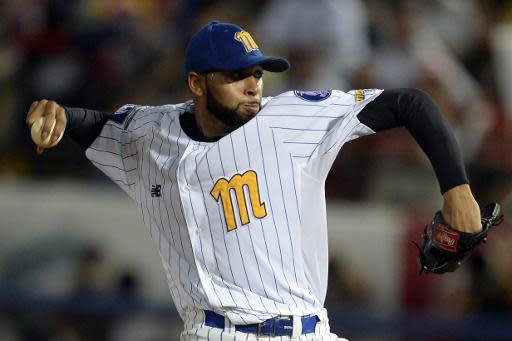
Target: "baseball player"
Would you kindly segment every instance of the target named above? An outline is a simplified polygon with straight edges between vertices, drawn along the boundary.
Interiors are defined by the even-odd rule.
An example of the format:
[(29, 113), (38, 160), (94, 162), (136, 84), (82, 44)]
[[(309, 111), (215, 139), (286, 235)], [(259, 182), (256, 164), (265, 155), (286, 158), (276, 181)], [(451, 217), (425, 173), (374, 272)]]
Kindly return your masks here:
[[(347, 142), (358, 137), (401, 126), (408, 130), (429, 157), (439, 182), (444, 201), (442, 213), (446, 221), (458, 230), (473, 233), (481, 230), (480, 210), (470, 190), (458, 147), (443, 116), (427, 94), (414, 89), (338, 91), (289, 91), (274, 97), (262, 97), (264, 72), (284, 72), (290, 66), (284, 58), (265, 56), (252, 36), (238, 25), (213, 21), (191, 38), (185, 53), (184, 73), (192, 99), (184, 103), (159, 106), (125, 105), (112, 114), (86, 109), (65, 107), (52, 101), (42, 100), (33, 103), (27, 117), (28, 127), (43, 115), (47, 118), (41, 136), (55, 142), (64, 131), (84, 148), (87, 158), (123, 189), (135, 201), (162, 259), (171, 295), (184, 324), (181, 340), (339, 340), (330, 330), (327, 313), (323, 306), (327, 288), (328, 251), (324, 183), (330, 168), (341, 147)], [(47, 148), (38, 146), (39, 153)]]

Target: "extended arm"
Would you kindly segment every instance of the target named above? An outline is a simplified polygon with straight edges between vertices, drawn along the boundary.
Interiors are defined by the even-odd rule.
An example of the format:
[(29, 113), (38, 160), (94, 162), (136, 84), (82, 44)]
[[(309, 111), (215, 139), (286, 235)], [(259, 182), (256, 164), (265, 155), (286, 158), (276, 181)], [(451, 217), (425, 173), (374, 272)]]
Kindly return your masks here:
[(422, 91), (415, 89), (395, 89), (393, 90), (386, 90), (378, 97), (364, 108), (358, 115), (360, 122), (377, 132), (402, 126), (407, 129), (428, 157), (433, 167), (439, 182), (444, 201), (442, 211), (444, 217), (453, 227), (466, 232), (476, 232), (481, 229), (480, 212), (478, 205), (472, 195), (468, 182), (460, 150), (448, 124), (440, 111), (429, 95)]
[(68, 121), (68, 134), (74, 141), (81, 145), (84, 150), (88, 148), (101, 132), (104, 125), (112, 114), (106, 112), (80, 108), (63, 107), (65, 111)]
[[(36, 120), (42, 116), (46, 117), (45, 123), (41, 132), (41, 136), (43, 140), (51, 133), (51, 142), (56, 141), (61, 134), (66, 130), (66, 134), (78, 143), (85, 150), (94, 140), (100, 133), (103, 126), (111, 115), (110, 113), (80, 108), (73, 108), (63, 107), (54, 101), (42, 100), (33, 102), (26, 117), (26, 122), (29, 129)], [(40, 154), (45, 150), (39, 146), (36, 151)], [(55, 121), (55, 125), (52, 132), (52, 127)]]

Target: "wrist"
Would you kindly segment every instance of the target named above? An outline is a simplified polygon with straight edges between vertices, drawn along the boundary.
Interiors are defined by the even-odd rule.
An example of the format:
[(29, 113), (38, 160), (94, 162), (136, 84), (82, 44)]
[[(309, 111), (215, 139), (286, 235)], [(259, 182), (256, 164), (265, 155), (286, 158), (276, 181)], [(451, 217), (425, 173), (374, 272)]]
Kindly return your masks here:
[(457, 206), (464, 202), (470, 202), (474, 201), (474, 197), (468, 184), (463, 184), (454, 187), (450, 189), (443, 194), (443, 207), (442, 209), (443, 213), (447, 213)]
[(472, 198), (473, 197), (469, 184), (465, 183), (465, 184), (458, 185), (450, 189), (443, 193), (443, 197), (445, 201), (447, 200), (449, 201), (461, 196), (467, 196)]
[(473, 233), (478, 232), (481, 228), (480, 210), (468, 184), (464, 184), (452, 188), (443, 194), (444, 203), (443, 201), (442, 214), (444, 219), (452, 227), (461, 231)]

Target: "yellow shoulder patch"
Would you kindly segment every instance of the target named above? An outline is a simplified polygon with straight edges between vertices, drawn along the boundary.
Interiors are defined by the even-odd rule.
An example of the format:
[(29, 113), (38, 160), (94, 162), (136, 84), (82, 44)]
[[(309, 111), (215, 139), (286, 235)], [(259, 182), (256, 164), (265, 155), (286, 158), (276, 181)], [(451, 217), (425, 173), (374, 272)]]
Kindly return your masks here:
[(359, 90), (355, 90), (355, 101), (358, 102), (363, 101), (365, 98), (365, 94), (364, 90), (358, 89)]

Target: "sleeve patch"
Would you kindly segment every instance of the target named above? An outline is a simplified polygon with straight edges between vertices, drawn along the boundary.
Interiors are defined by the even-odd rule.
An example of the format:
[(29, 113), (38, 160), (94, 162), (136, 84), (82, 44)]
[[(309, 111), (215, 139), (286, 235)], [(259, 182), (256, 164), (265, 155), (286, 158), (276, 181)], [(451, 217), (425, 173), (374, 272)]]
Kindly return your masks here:
[(331, 90), (313, 91), (303, 91), (295, 90), (294, 93), (296, 96), (304, 100), (309, 101), (322, 101), (330, 97), (332, 92)]
[(124, 129), (128, 128), (127, 127), (130, 123), (133, 118), (133, 117), (137, 111), (135, 106), (131, 105), (127, 105), (113, 115), (111, 116), (109, 120), (123, 126)]
[(356, 90), (355, 91), (355, 100), (356, 102), (360, 102), (364, 100), (365, 98), (365, 91), (360, 89)]

